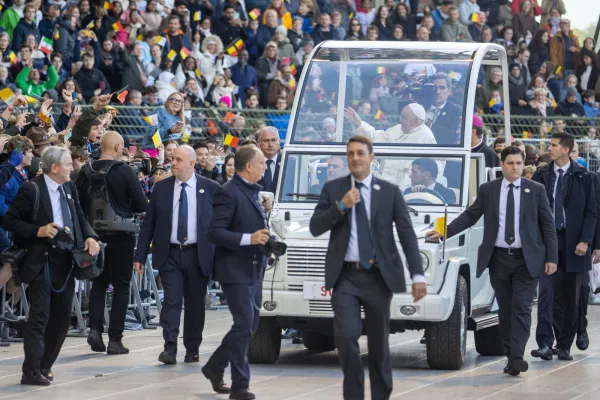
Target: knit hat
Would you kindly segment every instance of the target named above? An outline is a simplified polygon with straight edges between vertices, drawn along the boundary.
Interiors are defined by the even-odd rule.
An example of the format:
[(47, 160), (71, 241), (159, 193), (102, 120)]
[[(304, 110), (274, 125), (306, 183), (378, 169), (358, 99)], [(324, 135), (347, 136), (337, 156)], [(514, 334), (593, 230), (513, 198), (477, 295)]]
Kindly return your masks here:
[(566, 91), (566, 97), (570, 97), (572, 96), (576, 97), (577, 95), (577, 90), (575, 88), (571, 87), (568, 87)]
[(483, 129), (483, 122), (481, 118), (477, 115), (473, 115), (473, 121), (472, 126), (476, 128)]
[(285, 26), (281, 25), (280, 25), (275, 29), (275, 33), (274, 34), (280, 33), (284, 35), (285, 36), (287, 36), (287, 30)]
[(222, 102), (226, 104), (228, 108), (231, 108), (231, 100), (230, 96), (224, 96), (220, 98), (219, 102)]

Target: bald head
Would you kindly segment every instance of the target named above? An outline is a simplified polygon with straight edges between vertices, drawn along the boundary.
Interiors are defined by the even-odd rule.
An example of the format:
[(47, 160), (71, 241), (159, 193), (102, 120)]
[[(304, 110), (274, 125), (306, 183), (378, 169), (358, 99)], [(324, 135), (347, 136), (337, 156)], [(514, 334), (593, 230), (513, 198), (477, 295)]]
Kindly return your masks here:
[(101, 156), (110, 157), (114, 158), (116, 160), (120, 160), (122, 155), (122, 150), (124, 147), (124, 140), (122, 136), (118, 133), (114, 131), (106, 131), (100, 140)]
[(182, 145), (173, 150), (172, 162), (171, 165), (171, 170), (174, 176), (176, 176), (179, 180), (183, 182), (187, 182), (192, 176), (194, 172), (194, 167), (196, 160), (196, 154), (193, 148), (187, 145)]
[(194, 150), (191, 146), (187, 145), (182, 145), (173, 150), (174, 155), (175, 154), (180, 154), (182, 158), (183, 157), (185, 161), (191, 161), (195, 162), (196, 160), (196, 154)]

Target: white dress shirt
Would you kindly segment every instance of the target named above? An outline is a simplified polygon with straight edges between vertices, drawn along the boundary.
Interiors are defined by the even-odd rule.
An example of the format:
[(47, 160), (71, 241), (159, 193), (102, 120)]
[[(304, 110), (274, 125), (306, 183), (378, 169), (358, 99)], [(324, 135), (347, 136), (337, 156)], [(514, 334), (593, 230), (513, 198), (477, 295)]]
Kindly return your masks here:
[[(60, 190), (62, 185), (57, 183), (45, 174), (44, 175), (44, 179), (47, 186), (52, 207), (53, 221), (56, 224), (61, 227), (65, 227), (62, 213), (60, 199)], [(65, 194), (66, 197), (66, 191)]]
[(513, 189), (514, 207), (514, 227), (515, 233), (514, 242), (509, 245), (505, 240), (506, 218), (506, 209), (510, 182), (505, 179), (502, 180), (499, 207), (499, 227), (497, 237), (495, 244), (496, 247), (509, 248), (522, 248), (519, 229), (520, 227), (520, 204), (522, 179), (520, 178), (513, 183), (514, 187)]
[[(563, 170), (563, 188), (564, 190), (565, 180), (565, 176), (570, 167), (570, 160), (565, 166), (561, 167), (559, 167), (555, 162), (554, 165), (555, 180), (553, 190), (553, 199), (556, 199), (556, 192), (558, 180), (559, 175), (558, 170), (561, 169)], [(564, 216), (563, 220), (566, 224), (566, 215), (564, 209), (562, 211)], [(554, 200), (554, 214), (556, 214), (556, 203)], [(563, 199), (563, 206), (564, 204), (564, 197)]]
[[(359, 262), (360, 260), (357, 228), (355, 208), (353, 207), (349, 210), (351, 219), (351, 228), (350, 237), (344, 261), (349, 262)], [(360, 181), (356, 180), (351, 174), (351, 187), (354, 188), (356, 181), (363, 183), (363, 185), (360, 190), (361, 200), (365, 207), (370, 226), (371, 218), (371, 187), (373, 175), (369, 174), (364, 180)], [(425, 283), (426, 281), (424, 275), (414, 275), (412, 278), (413, 282), (418, 283)]]
[[(197, 199), (196, 194), (197, 182), (195, 174), (192, 174), (191, 178), (186, 183), (187, 185), (185, 189), (187, 198), (188, 210), (187, 239), (183, 244), (190, 244), (197, 243)], [(183, 182), (176, 178), (173, 199), (174, 209), (173, 209), (171, 233), (170, 238), (170, 242), (174, 244), (179, 244), (177, 237), (178, 223), (181, 191)]]

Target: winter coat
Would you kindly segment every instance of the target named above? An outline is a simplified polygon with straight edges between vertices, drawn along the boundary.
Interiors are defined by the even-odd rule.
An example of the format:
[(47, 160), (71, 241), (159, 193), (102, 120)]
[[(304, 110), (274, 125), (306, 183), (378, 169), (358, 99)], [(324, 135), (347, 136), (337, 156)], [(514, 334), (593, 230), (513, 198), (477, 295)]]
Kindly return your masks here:
[(82, 95), (87, 102), (89, 102), (91, 98), (95, 96), (94, 91), (100, 88), (100, 82), (103, 82), (104, 88), (101, 92), (101, 94), (106, 94), (111, 93), (111, 87), (105, 76), (99, 69), (95, 68), (89, 70), (84, 67), (82, 67), (74, 77), (74, 78), (79, 85)]
[(463, 2), (458, 6), (459, 10), (460, 17), (460, 21), (462, 24), (467, 26), (473, 24), (473, 21), (471, 21), (472, 14), (480, 14), (480, 7), (477, 2), (473, 3), (469, 0), (463, 0)]
[(54, 66), (50, 65), (48, 69), (48, 81), (41, 81), (37, 84), (33, 84), (32, 82), (28, 80), (28, 76), (30, 72), (30, 68), (26, 67), (20, 72), (16, 78), (16, 83), (18, 87), (22, 90), (24, 95), (29, 95), (33, 94), (37, 96), (41, 96), (45, 91), (50, 89), (54, 89), (58, 82), (59, 78)]
[(441, 40), (444, 42), (472, 42), (472, 39), (469, 33), (467, 26), (460, 23), (461, 22), (452, 23), (448, 18), (444, 23), (444, 24), (441, 30)]
[(14, 30), (12, 38), (12, 47), (14, 52), (17, 53), (19, 52), (21, 47), (25, 42), (28, 35), (33, 34), (35, 37), (37, 42), (40, 43), (40, 39), (41, 39), (39, 30), (37, 28), (35, 21), (31, 23), (26, 22), (24, 18), (22, 18), (17, 25)]

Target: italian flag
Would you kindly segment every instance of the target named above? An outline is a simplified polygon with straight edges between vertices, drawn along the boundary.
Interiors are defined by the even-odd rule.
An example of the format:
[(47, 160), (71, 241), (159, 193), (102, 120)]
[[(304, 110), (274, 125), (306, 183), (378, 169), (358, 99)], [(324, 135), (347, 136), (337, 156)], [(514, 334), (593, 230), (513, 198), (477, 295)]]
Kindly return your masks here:
[(52, 53), (53, 49), (53, 41), (50, 39), (46, 37), (42, 37), (42, 39), (39, 46), (39, 50), (46, 54), (46, 55), (50, 55)]

